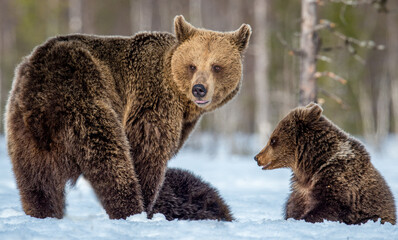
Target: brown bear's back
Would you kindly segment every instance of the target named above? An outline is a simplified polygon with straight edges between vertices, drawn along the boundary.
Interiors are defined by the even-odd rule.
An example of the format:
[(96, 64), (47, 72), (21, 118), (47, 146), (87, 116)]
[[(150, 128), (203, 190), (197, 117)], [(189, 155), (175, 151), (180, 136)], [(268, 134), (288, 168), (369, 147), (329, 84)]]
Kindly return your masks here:
[(50, 39), (42, 45), (37, 47), (18, 67), (9, 103), (9, 108), (19, 108), (23, 114), (25, 124), (30, 130), (36, 139), (39, 146), (43, 148), (48, 148), (50, 143), (56, 136), (59, 130), (76, 122), (75, 115), (88, 113), (91, 106), (99, 104), (109, 105), (119, 117), (121, 122), (127, 99), (144, 104), (152, 105), (147, 99), (155, 99), (153, 95), (170, 95), (164, 94), (165, 88), (163, 81), (163, 57), (165, 53), (175, 42), (174, 38), (171, 34), (163, 33), (142, 33), (130, 38), (122, 37), (102, 37), (86, 35), (74, 35), (62, 36)]

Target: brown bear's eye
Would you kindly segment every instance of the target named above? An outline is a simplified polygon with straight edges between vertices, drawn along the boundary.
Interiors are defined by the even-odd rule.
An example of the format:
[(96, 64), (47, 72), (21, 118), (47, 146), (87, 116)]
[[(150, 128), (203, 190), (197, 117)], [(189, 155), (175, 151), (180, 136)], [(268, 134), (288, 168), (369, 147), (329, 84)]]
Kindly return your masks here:
[(273, 146), (275, 146), (277, 143), (277, 138), (276, 137), (272, 137), (270, 141), (270, 145)]
[(197, 71), (196, 70), (196, 66), (194, 65), (189, 65), (189, 70), (193, 72)]
[(212, 69), (215, 73), (219, 73), (222, 69), (222, 67), (217, 65), (213, 65), (212, 68)]

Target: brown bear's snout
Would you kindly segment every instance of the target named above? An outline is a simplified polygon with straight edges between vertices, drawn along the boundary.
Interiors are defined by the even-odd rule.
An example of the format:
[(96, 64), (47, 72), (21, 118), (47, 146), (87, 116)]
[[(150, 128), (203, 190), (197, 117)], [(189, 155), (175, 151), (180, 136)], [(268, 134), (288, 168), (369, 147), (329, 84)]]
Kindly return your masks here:
[(254, 159), (257, 163), (258, 167), (259, 166), (263, 165), (259, 162), (259, 154), (255, 156)]
[(268, 169), (270, 169), (272, 161), (272, 160), (269, 159), (267, 155), (266, 149), (264, 149), (254, 157), (255, 162), (256, 161), (258, 166), (262, 166), (264, 168), (262, 168), (263, 170)]
[(197, 98), (201, 98), (205, 96), (207, 94), (207, 90), (203, 84), (197, 84), (193, 86), (192, 91), (193, 96)]
[(254, 159), (257, 163), (258, 161), (258, 160), (257, 156), (254, 156)]

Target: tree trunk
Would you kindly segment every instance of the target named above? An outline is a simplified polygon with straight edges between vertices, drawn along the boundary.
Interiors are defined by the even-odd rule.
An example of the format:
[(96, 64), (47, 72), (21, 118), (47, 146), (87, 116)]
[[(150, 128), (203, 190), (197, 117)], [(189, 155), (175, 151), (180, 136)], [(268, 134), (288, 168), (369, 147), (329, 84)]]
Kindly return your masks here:
[(201, 8), (202, 4), (202, 0), (190, 0), (189, 3), (189, 12), (190, 20), (193, 25), (197, 27), (203, 27), (202, 20), (202, 12)]
[(170, 1), (165, 1), (161, 0), (159, 1), (158, 2), (159, 10), (160, 28), (163, 31), (167, 31), (174, 32), (174, 24), (171, 24), (174, 17), (170, 15), (170, 9), (171, 5)]
[(134, 35), (137, 31), (138, 33), (139, 27), (138, 27), (140, 20), (140, 15), (139, 13), (140, 9), (140, 5), (138, 1), (136, 0), (130, 0), (130, 24), (131, 34)]
[(269, 119), (269, 92), (268, 69), (269, 64), (267, 48), (268, 48), (268, 43), (267, 39), (269, 34), (268, 35), (267, 17), (268, 1), (260, 0), (255, 0), (254, 5), (254, 26), (256, 30), (255, 34), (253, 34), (253, 39), (254, 45), (256, 49), (255, 54), (254, 76), (255, 84), (255, 89), (256, 103), (255, 116), (256, 130), (259, 134), (260, 142), (264, 142), (264, 141), (269, 134), (271, 130)]
[(82, 9), (82, 4), (81, 0), (69, 0), (69, 31), (72, 33), (81, 33), (82, 31), (82, 14), (81, 7)]
[(139, 0), (139, 30), (142, 31), (151, 31), (152, 29), (152, 0)]
[[(398, 19), (397, 14), (388, 14), (387, 19), (387, 26), (388, 30), (387, 32), (388, 52), (387, 50), (388, 58), (388, 73), (390, 80), (391, 85), (390, 89), (391, 93), (392, 113), (394, 126), (394, 132), (398, 135), (398, 68), (398, 64), (397, 66), (398, 60), (398, 30), (397, 25)], [(397, 1), (392, 1), (388, 4), (392, 4), (391, 9), (398, 9), (398, 5)]]
[(58, 19), (59, 9), (59, 0), (48, 0), (47, 5), (48, 10), (47, 13), (48, 14), (47, 23), (46, 28), (47, 26), (47, 37), (57, 35), (59, 31), (59, 23)]
[(359, 88), (358, 94), (359, 98), (358, 102), (359, 104), (359, 108), (361, 116), (363, 128), (363, 134), (365, 139), (374, 144), (375, 122), (374, 115), (372, 109), (372, 100), (371, 96), (368, 92), (367, 89), (367, 85), (363, 83), (363, 79), (361, 85)]
[(381, 146), (383, 140), (385, 139), (389, 132), (390, 120), (390, 110), (389, 106), (390, 100), (391, 98), (389, 89), (390, 87), (389, 79), (387, 77), (385, 73), (379, 80), (379, 91), (377, 101), (377, 125), (375, 137), (375, 142), (377, 147)]
[[(5, 8), (3, 1), (0, 1), (0, 121), (3, 121), (3, 103), (2, 99), (3, 95), (2, 93), (3, 79), (3, 70), (2, 72), (3, 66), (3, 55), (4, 57), (3, 49), (3, 45), (4, 39), (3, 41), (4, 33), (4, 28), (3, 24), (5, 24), (3, 18), (5, 14), (3, 12)], [(0, 125), (1, 134), (2, 133), (3, 133), (2, 129)], [(1, 124), (2, 126), (5, 124)]]
[(300, 43), (301, 55), (300, 78), (299, 89), (300, 87), (299, 102), (300, 105), (305, 105), (311, 102), (316, 102), (317, 98), (317, 91), (316, 80), (314, 76), (316, 69), (317, 42), (316, 37), (316, 32), (314, 31), (317, 21), (317, 5), (316, 1), (312, 0), (302, 0), (301, 18), (301, 36)]
[(97, 10), (97, 6), (98, 2), (94, 0), (86, 0), (81, 2), (82, 6), (82, 16), (82, 32), (90, 34), (97, 34), (96, 29), (97, 31), (97, 27), (94, 22), (95, 18), (95, 13)]

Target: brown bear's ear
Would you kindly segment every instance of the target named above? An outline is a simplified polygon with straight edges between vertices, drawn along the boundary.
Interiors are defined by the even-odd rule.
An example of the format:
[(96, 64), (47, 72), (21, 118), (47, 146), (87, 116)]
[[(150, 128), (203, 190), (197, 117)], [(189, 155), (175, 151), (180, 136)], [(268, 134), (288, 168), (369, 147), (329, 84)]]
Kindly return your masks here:
[(303, 123), (308, 123), (316, 121), (321, 117), (323, 110), (318, 104), (314, 103), (311, 103), (306, 106), (297, 108), (292, 111), (294, 117), (296, 121), (305, 122)]
[(250, 25), (246, 24), (242, 24), (240, 28), (234, 32), (232, 32), (232, 39), (233, 43), (237, 46), (239, 51), (241, 52), (245, 50), (247, 48), (252, 31)]
[(181, 15), (177, 15), (174, 20), (175, 32), (176, 37), (179, 43), (180, 43), (186, 40), (192, 36), (196, 30), (190, 23), (186, 22), (183, 16)]
[(305, 108), (305, 121), (308, 122), (313, 122), (318, 120), (321, 116), (323, 111), (322, 107), (317, 104), (312, 102), (313, 103), (308, 104)]
[(309, 103), (309, 104), (305, 106), (305, 108), (309, 108), (315, 105), (316, 105), (316, 103), (313, 102)]

